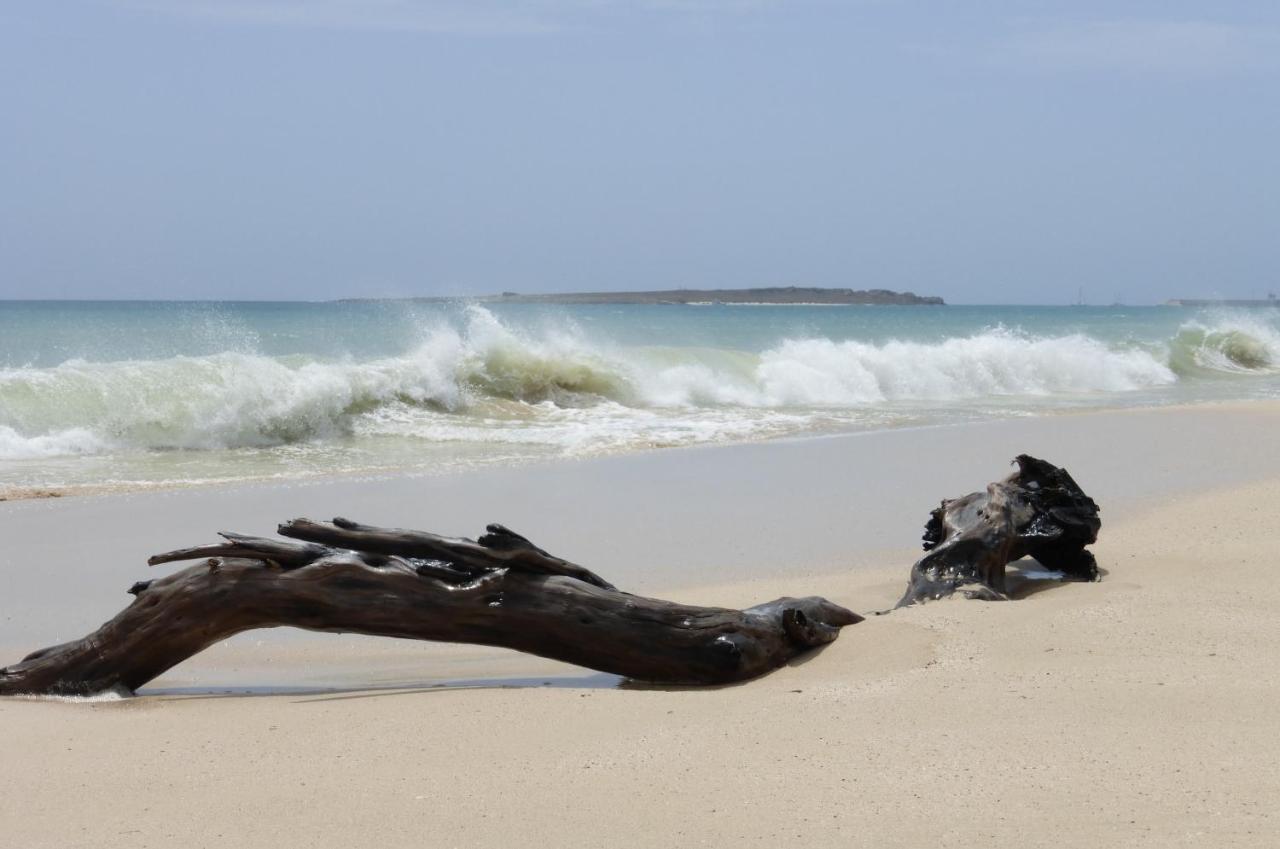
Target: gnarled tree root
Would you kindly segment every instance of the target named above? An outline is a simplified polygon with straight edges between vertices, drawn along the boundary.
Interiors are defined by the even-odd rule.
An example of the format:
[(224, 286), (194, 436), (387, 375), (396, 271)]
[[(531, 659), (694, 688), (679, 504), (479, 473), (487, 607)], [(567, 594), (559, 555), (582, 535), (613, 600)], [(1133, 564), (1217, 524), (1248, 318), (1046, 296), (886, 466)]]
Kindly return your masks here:
[(987, 490), (944, 501), (931, 514), (923, 536), (926, 555), (913, 565), (908, 590), (897, 607), (945, 597), (961, 591), (971, 598), (1006, 600), (1006, 565), (1027, 555), (1070, 580), (1097, 581), (1098, 571), (1094, 556), (1084, 547), (1095, 542), (1101, 525), (1098, 505), (1082, 491), (1066, 470), (1025, 454), (1014, 459), (1019, 469), (1005, 479), (988, 485)]
[(0, 695), (41, 694), (81, 695), (121, 688), (132, 691), (204, 648), (242, 631), (277, 626), (506, 647), (636, 679), (654, 682), (716, 684), (747, 680), (777, 668), (804, 651), (835, 640), (841, 628), (863, 618), (822, 598), (783, 598), (744, 610), (687, 606), (623, 593), (589, 570), (555, 557), (502, 526), (492, 524), (479, 540), (447, 538), (428, 533), (371, 527), (340, 519), (325, 524), (301, 519), (282, 524), (278, 533), (304, 542), (290, 542), (223, 533), (226, 542), (153, 556), (150, 564), (199, 559), (203, 561), (169, 576), (133, 585), (134, 602), (95, 632), (79, 640), (43, 649), (0, 671)]

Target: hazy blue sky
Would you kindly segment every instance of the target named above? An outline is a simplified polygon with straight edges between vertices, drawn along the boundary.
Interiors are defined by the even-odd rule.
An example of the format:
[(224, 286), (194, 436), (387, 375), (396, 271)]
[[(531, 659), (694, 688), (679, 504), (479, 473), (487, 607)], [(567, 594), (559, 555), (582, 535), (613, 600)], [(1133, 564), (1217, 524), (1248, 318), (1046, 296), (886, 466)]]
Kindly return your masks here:
[(793, 284), (911, 289), (961, 302), (1046, 302), (1074, 300), (1148, 302), (1179, 294), (1263, 295), (1280, 277), (1280, 2), (979, 2), (699, 0), (61, 0), (0, 2), (0, 297), (284, 298)]

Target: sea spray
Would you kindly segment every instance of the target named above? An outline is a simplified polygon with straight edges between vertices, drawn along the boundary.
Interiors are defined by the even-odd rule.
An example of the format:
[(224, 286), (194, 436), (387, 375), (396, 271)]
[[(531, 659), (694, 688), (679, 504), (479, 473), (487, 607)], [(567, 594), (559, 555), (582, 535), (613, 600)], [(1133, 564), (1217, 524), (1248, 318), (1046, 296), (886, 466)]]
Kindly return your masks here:
[[(396, 420), (399, 435), (457, 439), (458, 433), (440, 426), (442, 416), (518, 429), (567, 409), (599, 409), (600, 426), (617, 430), (619, 411), (682, 408), (748, 409), (737, 435), (750, 431), (758, 409), (785, 411), (802, 420), (805, 411), (862, 408), (886, 401), (944, 401), (1000, 396), (1040, 396), (1058, 393), (1115, 392), (1158, 386), (1178, 379), (1169, 368), (1141, 349), (1114, 350), (1083, 335), (1041, 339), (1001, 329), (933, 344), (891, 342), (881, 345), (825, 339), (790, 339), (760, 354), (665, 347), (604, 352), (572, 337), (531, 339), (508, 329), (481, 309), (463, 332), (442, 327), (407, 355), (364, 361), (321, 362), (238, 353), (92, 364), (77, 359), (49, 369), (8, 369), (0, 373), (0, 451), (10, 458), (91, 451), (109, 446), (148, 449), (213, 449), (262, 447), (350, 436), (358, 427), (366, 436), (377, 432), (376, 422)], [(578, 430), (590, 429), (591, 414), (578, 414)]]
[(1127, 391), (1173, 383), (1177, 379), (1169, 368), (1141, 349), (1114, 349), (1082, 335), (1038, 338), (1000, 328), (965, 338), (948, 339), (935, 345), (894, 341), (881, 345), (823, 339), (789, 341), (764, 355), (759, 371), (761, 390), (770, 405), (836, 406), (869, 404), (890, 400), (942, 401), (993, 396), (1038, 396), (1073, 393)]
[(392, 312), (333, 305), (220, 306), (191, 348), (206, 351), (225, 333), (226, 350), (190, 354), (184, 337), (163, 337), (174, 308), (149, 319), (145, 304), (127, 315), (133, 326), (156, 325), (148, 350), (174, 349), (165, 357), (120, 356), (123, 334), (109, 334), (99, 351), (83, 339), (81, 357), (60, 359), (39, 349), (38, 322), (10, 323), (0, 345), (16, 351), (0, 369), (0, 487), (200, 480), (471, 464), (948, 421), (1074, 408), (1121, 406), (1280, 394), (1280, 311), (1043, 310), (1010, 308), (783, 310), (658, 307), (528, 311), (471, 305)]

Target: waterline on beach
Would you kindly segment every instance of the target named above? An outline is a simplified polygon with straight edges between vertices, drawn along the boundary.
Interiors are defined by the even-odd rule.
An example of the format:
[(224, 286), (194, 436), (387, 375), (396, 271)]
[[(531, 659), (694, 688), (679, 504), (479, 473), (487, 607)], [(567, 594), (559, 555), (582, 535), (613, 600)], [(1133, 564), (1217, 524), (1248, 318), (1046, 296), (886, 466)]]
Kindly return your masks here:
[(1147, 308), (902, 307), (853, 310), (644, 306), (530, 308), (407, 304), (6, 304), (0, 309), (0, 441), (0, 495), (36, 490), (126, 489), (248, 480), (464, 468), (680, 446), (959, 422), (1055, 412), (1268, 397), (1280, 395), (1280, 311)]

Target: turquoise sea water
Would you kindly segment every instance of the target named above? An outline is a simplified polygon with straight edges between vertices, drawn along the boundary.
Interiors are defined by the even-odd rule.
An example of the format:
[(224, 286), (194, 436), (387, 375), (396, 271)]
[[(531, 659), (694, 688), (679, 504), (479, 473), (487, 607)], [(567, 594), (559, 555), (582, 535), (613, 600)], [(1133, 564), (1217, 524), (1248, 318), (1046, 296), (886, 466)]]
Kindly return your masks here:
[(509, 304), (74, 302), (0, 302), (0, 490), (132, 487), (328, 474), (442, 469), (665, 447), (1101, 408), (1280, 396), (1280, 309), (1143, 307), (539, 306)]

